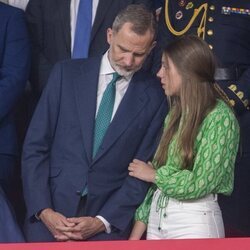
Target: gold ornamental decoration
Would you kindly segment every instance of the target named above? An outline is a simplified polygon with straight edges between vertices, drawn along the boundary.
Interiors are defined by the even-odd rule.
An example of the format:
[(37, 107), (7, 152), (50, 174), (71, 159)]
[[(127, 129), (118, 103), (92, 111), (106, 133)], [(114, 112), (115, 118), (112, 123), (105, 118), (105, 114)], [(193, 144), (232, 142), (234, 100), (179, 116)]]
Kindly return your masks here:
[(176, 31), (173, 27), (170, 21), (169, 15), (169, 11), (168, 7), (169, 3), (169, 0), (166, 0), (165, 9), (165, 18), (166, 24), (169, 30), (173, 35), (178, 36), (184, 35), (190, 28), (199, 14), (202, 13), (202, 16), (201, 21), (197, 30), (197, 34), (199, 38), (205, 39), (205, 31), (207, 15), (208, 4), (206, 3), (202, 4), (199, 8), (195, 8), (194, 11), (193, 15), (190, 20), (189, 22), (184, 29), (180, 31)]

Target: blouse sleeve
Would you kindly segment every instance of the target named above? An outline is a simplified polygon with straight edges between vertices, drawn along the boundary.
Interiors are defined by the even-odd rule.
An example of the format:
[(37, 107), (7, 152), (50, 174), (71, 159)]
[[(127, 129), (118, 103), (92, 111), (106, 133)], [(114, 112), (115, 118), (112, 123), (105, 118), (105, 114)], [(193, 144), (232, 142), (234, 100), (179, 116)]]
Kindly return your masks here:
[(135, 219), (136, 221), (140, 221), (146, 224), (148, 224), (148, 221), (150, 210), (151, 205), (154, 193), (156, 191), (157, 187), (154, 185), (152, 185), (149, 189), (147, 194), (143, 202), (138, 208), (136, 211), (135, 215)]
[(233, 114), (226, 112), (215, 112), (214, 114), (205, 119), (196, 139), (195, 145), (196, 153), (192, 170), (182, 169), (180, 167), (165, 165), (158, 169), (156, 173), (156, 185), (165, 195), (179, 200), (196, 199), (211, 193), (218, 193), (231, 194), (233, 187), (233, 180), (234, 164), (237, 152), (239, 140), (239, 127), (236, 119)]

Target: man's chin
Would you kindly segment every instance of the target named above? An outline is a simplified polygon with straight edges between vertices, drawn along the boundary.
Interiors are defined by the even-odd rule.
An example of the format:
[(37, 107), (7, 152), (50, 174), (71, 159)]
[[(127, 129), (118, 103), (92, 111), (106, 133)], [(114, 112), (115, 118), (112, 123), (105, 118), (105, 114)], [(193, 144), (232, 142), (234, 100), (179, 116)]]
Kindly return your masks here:
[(126, 70), (118, 68), (116, 68), (116, 72), (120, 75), (126, 77), (132, 76), (135, 72), (139, 70), (140, 69), (132, 70)]

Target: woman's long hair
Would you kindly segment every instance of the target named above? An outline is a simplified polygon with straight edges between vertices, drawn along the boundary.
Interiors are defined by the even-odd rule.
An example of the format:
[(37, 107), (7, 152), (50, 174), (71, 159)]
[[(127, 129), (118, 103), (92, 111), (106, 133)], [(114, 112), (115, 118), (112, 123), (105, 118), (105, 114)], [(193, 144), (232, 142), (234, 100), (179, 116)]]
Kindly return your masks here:
[(170, 116), (166, 127), (160, 142), (155, 158), (155, 165), (159, 167), (165, 164), (168, 155), (169, 145), (174, 136), (177, 136), (177, 149), (180, 154), (183, 169), (192, 169), (194, 157), (194, 143), (198, 133), (200, 125), (206, 116), (216, 105), (216, 99), (220, 97), (220, 93), (216, 90), (214, 78), (216, 63), (214, 55), (206, 43), (196, 36), (184, 36), (169, 45), (164, 49), (163, 55), (165, 59), (170, 58), (177, 69), (182, 78), (182, 82), (180, 92), (178, 96), (168, 97), (170, 108)]

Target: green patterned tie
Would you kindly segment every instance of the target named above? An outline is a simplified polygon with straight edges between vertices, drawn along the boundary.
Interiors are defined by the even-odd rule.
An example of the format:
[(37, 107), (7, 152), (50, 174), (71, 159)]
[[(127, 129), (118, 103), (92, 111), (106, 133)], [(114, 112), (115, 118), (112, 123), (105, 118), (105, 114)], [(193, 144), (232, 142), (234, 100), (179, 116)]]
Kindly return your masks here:
[(111, 81), (106, 88), (106, 89), (103, 94), (103, 95), (98, 111), (95, 122), (94, 140), (93, 153), (93, 157), (95, 156), (102, 142), (111, 120), (115, 100), (116, 86), (116, 82), (120, 76), (117, 72), (113, 73), (113, 77)]

